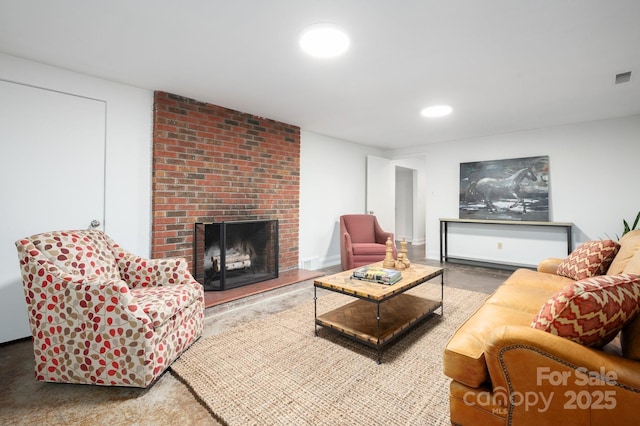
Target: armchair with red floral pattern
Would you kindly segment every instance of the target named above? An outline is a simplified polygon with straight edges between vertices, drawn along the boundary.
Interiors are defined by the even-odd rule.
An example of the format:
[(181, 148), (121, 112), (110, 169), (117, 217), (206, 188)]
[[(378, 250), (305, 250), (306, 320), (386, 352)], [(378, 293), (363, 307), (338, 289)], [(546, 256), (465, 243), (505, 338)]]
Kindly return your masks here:
[(185, 259), (146, 259), (127, 252), (100, 230), (79, 230), (43, 233), (16, 241), (34, 348), (36, 379), (40, 381), (138, 387), (148, 387), (202, 334), (204, 317), (204, 288), (190, 275)]

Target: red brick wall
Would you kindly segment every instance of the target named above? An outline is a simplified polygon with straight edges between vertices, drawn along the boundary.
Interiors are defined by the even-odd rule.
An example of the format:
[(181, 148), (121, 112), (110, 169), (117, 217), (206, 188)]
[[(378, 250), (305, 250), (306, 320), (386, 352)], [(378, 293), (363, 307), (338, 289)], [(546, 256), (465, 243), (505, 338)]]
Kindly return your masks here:
[(193, 267), (193, 231), (195, 222), (217, 222), (221, 221), (279, 219), (279, 270), (287, 270), (298, 267), (299, 204), (300, 150), (300, 131), (298, 127), (163, 92), (155, 92), (154, 98), (152, 222), (152, 257), (185, 257)]

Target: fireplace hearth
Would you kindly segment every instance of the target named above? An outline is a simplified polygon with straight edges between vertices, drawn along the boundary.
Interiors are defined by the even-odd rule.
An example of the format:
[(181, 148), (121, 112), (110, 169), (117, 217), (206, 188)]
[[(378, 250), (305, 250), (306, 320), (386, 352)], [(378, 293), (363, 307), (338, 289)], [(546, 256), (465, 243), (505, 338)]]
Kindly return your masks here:
[(226, 290), (278, 277), (278, 220), (254, 220), (252, 221), (216, 222), (208, 223), (195, 223), (194, 232), (194, 275), (197, 281), (203, 285), (205, 290)]

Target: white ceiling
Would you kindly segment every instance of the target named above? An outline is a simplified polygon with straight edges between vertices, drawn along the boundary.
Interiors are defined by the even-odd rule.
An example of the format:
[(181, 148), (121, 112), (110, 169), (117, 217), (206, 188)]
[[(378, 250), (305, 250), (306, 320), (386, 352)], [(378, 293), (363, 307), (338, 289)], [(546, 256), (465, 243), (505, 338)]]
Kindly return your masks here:
[[(300, 126), (304, 130), (387, 149), (392, 149), (640, 113), (640, 0), (180, 0), (0, 0), (0, 52), (147, 89), (164, 91)], [(345, 55), (327, 61), (305, 56), (297, 46), (297, 36), (306, 25), (327, 21), (342, 26), (350, 34), (351, 48)], [(448, 103), (454, 107), (452, 116), (431, 121), (420, 116), (420, 109), (433, 103)], [(614, 85), (615, 74), (633, 70), (630, 83)]]

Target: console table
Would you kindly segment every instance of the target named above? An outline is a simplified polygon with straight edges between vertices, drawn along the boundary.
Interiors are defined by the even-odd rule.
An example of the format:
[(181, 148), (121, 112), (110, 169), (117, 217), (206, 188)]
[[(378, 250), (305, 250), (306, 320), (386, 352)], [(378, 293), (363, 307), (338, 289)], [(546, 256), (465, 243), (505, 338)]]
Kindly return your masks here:
[(521, 221), (497, 220), (463, 219), (456, 219), (440, 218), (440, 262), (444, 262), (453, 257), (448, 256), (448, 223), (465, 224), (486, 224), (512, 226), (530, 226), (555, 227), (564, 228), (566, 233), (567, 250), (567, 254), (572, 253), (572, 223), (562, 222)]

